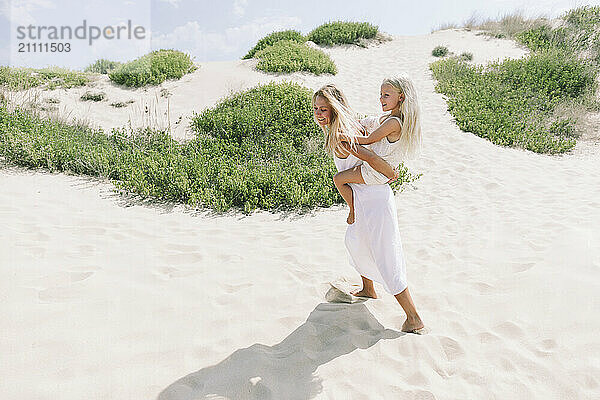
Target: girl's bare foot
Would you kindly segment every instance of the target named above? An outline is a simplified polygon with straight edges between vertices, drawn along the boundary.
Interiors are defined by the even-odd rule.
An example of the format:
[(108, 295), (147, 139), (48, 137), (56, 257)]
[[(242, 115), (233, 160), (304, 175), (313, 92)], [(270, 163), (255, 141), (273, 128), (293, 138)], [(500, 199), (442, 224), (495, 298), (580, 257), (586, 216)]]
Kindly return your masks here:
[(355, 220), (354, 210), (352, 209), (351, 209), (347, 218), (347, 223), (349, 224), (353, 224)]
[(367, 297), (375, 299), (377, 298), (377, 296), (374, 290), (367, 290), (363, 288), (363, 289), (353, 291), (349, 292), (354, 296), (359, 297)]

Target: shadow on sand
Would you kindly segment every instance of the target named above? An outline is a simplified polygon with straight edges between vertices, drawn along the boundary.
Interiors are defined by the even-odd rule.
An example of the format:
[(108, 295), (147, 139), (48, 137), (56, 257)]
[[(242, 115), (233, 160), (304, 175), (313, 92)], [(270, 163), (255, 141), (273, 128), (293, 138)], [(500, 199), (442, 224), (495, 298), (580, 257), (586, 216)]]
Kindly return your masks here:
[(227, 399), (275, 399), (304, 400), (312, 398), (322, 390), (321, 381), (314, 373), (318, 367), (340, 356), (351, 352), (358, 348), (365, 349), (372, 346), (382, 339), (395, 339), (405, 334), (401, 332), (384, 328), (362, 303), (353, 304), (321, 303), (310, 314), (306, 322), (291, 333), (281, 342), (272, 346), (257, 344), (236, 351), (217, 365), (207, 367), (183, 377), (170, 385), (159, 394), (158, 400)]

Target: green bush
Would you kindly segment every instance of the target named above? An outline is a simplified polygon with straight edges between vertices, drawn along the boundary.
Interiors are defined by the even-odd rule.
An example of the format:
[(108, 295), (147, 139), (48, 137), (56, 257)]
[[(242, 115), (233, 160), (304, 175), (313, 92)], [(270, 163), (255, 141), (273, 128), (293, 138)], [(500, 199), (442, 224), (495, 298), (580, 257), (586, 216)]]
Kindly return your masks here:
[(268, 72), (278, 72), (289, 73), (299, 71), (304, 71), (313, 73), (317, 75), (325, 73), (336, 74), (337, 69), (334, 63), (327, 54), (320, 50), (311, 48), (304, 44), (288, 40), (282, 40), (256, 53), (255, 56), (259, 61), (256, 68)]
[(562, 17), (565, 21), (578, 27), (585, 30), (596, 30), (600, 21), (600, 6), (584, 6), (571, 10), (567, 11)]
[(436, 90), (448, 96), (448, 109), (461, 129), (491, 140), (495, 144), (514, 147), (519, 147), (539, 153), (563, 153), (573, 148), (575, 141), (568, 133), (572, 133), (572, 121), (559, 120), (552, 115), (556, 107), (562, 101), (578, 96), (593, 87), (593, 73), (575, 60), (564, 57), (560, 58), (556, 53), (547, 52), (533, 55), (524, 59), (493, 63), (486, 69), (480, 66), (471, 66), (457, 59), (449, 59), (437, 61), (430, 66), (437, 83)]
[(336, 21), (326, 23), (316, 28), (307, 35), (307, 39), (317, 44), (327, 46), (343, 44), (357, 44), (362, 39), (372, 39), (378, 34), (378, 27), (366, 22), (361, 23), (355, 22)]
[(85, 101), (92, 101), (96, 102), (104, 100), (106, 97), (106, 93), (102, 92), (94, 92), (86, 91), (80, 98), (80, 100)]
[(6, 66), (0, 66), (0, 85), (12, 90), (25, 90), (33, 87), (42, 86), (46, 89), (51, 90), (58, 88), (64, 88), (66, 89), (75, 87), (84, 86), (89, 82), (89, 78), (87, 74), (80, 72), (57, 67), (50, 67), (41, 69), (23, 68), (14, 68)]
[[(8, 161), (22, 166), (103, 177), (113, 180), (117, 188), (137, 194), (143, 198), (152, 198), (172, 201), (224, 211), (234, 208), (249, 212), (257, 208), (268, 210), (283, 209), (298, 210), (321, 206), (327, 207), (343, 201), (333, 183), (333, 175), (337, 172), (333, 161), (323, 150), (323, 137), (312, 118), (311, 91), (294, 83), (270, 83), (231, 96), (213, 108), (194, 115), (191, 125), (197, 136), (189, 142), (180, 143), (171, 138), (167, 132), (147, 128), (129, 132), (124, 129), (116, 129), (108, 136), (102, 131), (43, 119), (21, 110), (10, 111), (0, 106), (0, 154)], [(404, 168), (396, 185), (416, 179)]]
[(163, 50), (154, 51), (135, 60), (124, 64), (120, 66), (115, 70), (109, 73), (109, 77), (113, 82), (127, 86), (134, 87), (139, 87), (149, 85), (157, 85), (168, 79), (179, 79), (186, 74), (192, 72), (196, 69), (190, 56), (177, 50)]
[(553, 36), (551, 27), (547, 25), (541, 25), (541, 26), (517, 33), (515, 36), (515, 39), (526, 46), (532, 50), (547, 50), (551, 48), (553, 44), (551, 44)]
[(290, 40), (295, 42), (302, 43), (306, 42), (306, 38), (299, 32), (294, 30), (285, 30), (287, 31), (274, 32), (270, 34), (259, 40), (256, 44), (242, 59), (249, 59), (254, 57), (257, 52), (267, 47), (272, 45), (277, 42), (283, 40)]
[(461, 52), (460, 59), (462, 59), (464, 61), (472, 61), (473, 57), (473, 54), (469, 52), (463, 52), (462, 54)]
[(448, 53), (449, 52), (447, 47), (443, 46), (436, 46), (432, 51), (432, 56), (437, 57), (443, 57), (447, 55)]
[(123, 64), (121, 62), (106, 60), (108, 59), (99, 59), (94, 63), (90, 65), (83, 70), (86, 72), (103, 74), (107, 74), (111, 71)]
[(567, 98), (576, 98), (580, 96), (587, 90), (592, 88), (594, 80), (594, 73), (587, 66), (576, 59), (558, 51), (536, 52), (525, 59), (509, 59), (500, 64), (492, 65), (491, 68), (499, 68), (498, 78), (514, 89), (528, 92), (532, 95), (539, 94), (547, 98), (549, 104), (555, 104)]

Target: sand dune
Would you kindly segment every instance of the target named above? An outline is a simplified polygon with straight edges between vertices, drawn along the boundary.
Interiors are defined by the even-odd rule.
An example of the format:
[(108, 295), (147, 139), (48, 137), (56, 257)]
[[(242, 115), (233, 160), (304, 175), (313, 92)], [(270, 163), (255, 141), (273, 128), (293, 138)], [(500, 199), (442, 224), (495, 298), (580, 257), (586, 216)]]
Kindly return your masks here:
[[(109, 183), (88, 178), (28, 171), (6, 166), (0, 170), (0, 269), (1, 373), (0, 397), (8, 399), (452, 399), (600, 399), (599, 283), (600, 259), (600, 150), (593, 141), (581, 141), (571, 155), (549, 156), (499, 147), (455, 127), (428, 69), (432, 48), (441, 43), (456, 53), (472, 51), (476, 63), (526, 54), (512, 42), (478, 36), (473, 32), (448, 30), (423, 36), (400, 37), (376, 47), (327, 49), (340, 70), (335, 77), (294, 74), (290, 78), (313, 89), (333, 81), (345, 90), (353, 107), (361, 113), (377, 113), (379, 84), (385, 75), (402, 71), (411, 74), (421, 97), (425, 138), (423, 156), (410, 166), (424, 176), (395, 197), (412, 294), (430, 333), (424, 337), (400, 333), (404, 316), (394, 299), (377, 286), (380, 299), (354, 304), (325, 303), (328, 282), (335, 279), (360, 280), (348, 264), (343, 242), (347, 209), (339, 206), (302, 215), (259, 212), (247, 217), (234, 213), (218, 216), (167, 204), (144, 204), (114, 194)], [(170, 120), (185, 119), (230, 92), (263, 82), (286, 79), (253, 71), (251, 60), (202, 64), (199, 70), (177, 82), (168, 82)], [(45, 94), (60, 97), (61, 105), (105, 128), (127, 123), (130, 108), (114, 109), (106, 104), (83, 104), (77, 99), (84, 88)], [(158, 97), (159, 107), (166, 106), (159, 89), (120, 90), (104, 80), (97, 83), (112, 102), (132, 97), (138, 105)], [(175, 136), (186, 137), (185, 123), (173, 128)]]

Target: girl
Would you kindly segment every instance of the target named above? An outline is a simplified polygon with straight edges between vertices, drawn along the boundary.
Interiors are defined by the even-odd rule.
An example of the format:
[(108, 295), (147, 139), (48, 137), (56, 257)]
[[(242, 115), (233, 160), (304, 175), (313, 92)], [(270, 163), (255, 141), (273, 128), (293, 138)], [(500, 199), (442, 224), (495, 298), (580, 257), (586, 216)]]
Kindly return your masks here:
[[(416, 91), (412, 82), (407, 76), (401, 75), (396, 77), (386, 78), (381, 85), (380, 100), (383, 111), (390, 111), (387, 115), (362, 119), (360, 123), (371, 133), (367, 136), (360, 136), (342, 135), (342, 140), (348, 143), (362, 145), (371, 145), (370, 149), (392, 166), (398, 166), (403, 159), (414, 156), (421, 146), (421, 137), (420, 114)], [(349, 205), (350, 211), (347, 220), (348, 224), (352, 224), (355, 218), (354, 214), (353, 195), (349, 183), (365, 183), (371, 185), (388, 183), (388, 178), (372, 165), (363, 164), (335, 175), (334, 182), (340, 193)]]
[[(373, 284), (373, 280), (381, 283), (387, 292), (393, 295), (406, 313), (406, 319), (402, 326), (402, 331), (418, 334), (423, 334), (427, 332), (414, 304), (409, 291), (406, 278), (406, 268), (400, 236), (394, 195), (389, 185), (369, 185), (350, 183), (355, 201), (357, 217), (356, 223), (348, 225), (345, 237), (345, 244), (351, 264), (361, 276), (363, 287), (350, 293), (355, 296), (377, 298)], [(392, 170), (391, 166), (375, 156), (370, 155), (371, 151), (358, 146), (351, 146), (346, 142), (341, 142), (337, 134), (340, 128), (353, 125), (347, 112), (349, 108), (345, 96), (333, 85), (326, 85), (313, 95), (314, 114), (315, 120), (325, 132), (325, 145), (333, 155), (337, 170), (342, 171), (354, 168), (361, 163), (359, 157), (365, 152), (370, 153), (366, 156), (374, 167), (378, 162), (382, 170)], [(369, 164), (362, 162), (363, 167)]]

